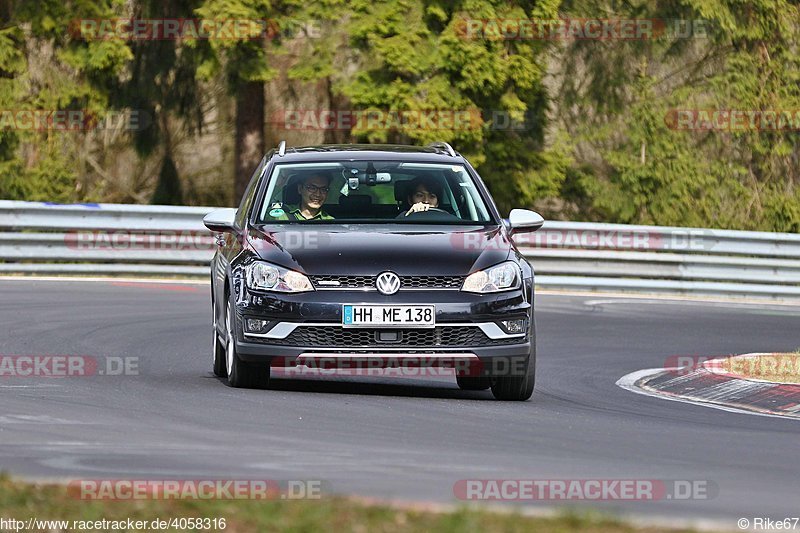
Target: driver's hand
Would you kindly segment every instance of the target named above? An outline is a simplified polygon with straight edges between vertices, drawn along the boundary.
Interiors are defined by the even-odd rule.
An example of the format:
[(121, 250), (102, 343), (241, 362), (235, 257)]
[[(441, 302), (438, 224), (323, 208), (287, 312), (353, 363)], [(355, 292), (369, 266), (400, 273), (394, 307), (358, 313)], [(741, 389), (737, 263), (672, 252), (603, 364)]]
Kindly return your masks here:
[(430, 208), (430, 204), (429, 204), (422, 202), (418, 202), (411, 206), (411, 207), (405, 214), (405, 216), (407, 216), (413, 212), (417, 212), (428, 211)]

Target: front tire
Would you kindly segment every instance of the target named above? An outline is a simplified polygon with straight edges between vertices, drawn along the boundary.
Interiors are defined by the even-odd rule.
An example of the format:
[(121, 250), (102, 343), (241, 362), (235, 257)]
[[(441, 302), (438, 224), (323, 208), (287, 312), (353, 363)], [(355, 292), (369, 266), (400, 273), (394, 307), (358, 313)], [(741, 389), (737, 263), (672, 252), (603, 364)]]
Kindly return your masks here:
[(226, 326), (227, 340), (225, 353), (226, 357), (226, 367), (228, 383), (231, 387), (236, 388), (264, 389), (268, 387), (270, 375), (270, 369), (269, 365), (261, 365), (249, 363), (241, 360), (236, 352), (234, 331), (235, 319), (235, 311), (231, 299), (229, 299), (226, 316)]
[(513, 373), (513, 370), (509, 370), (509, 375), (493, 377), (491, 388), (493, 395), (497, 400), (508, 401), (527, 401), (532, 395), (534, 390), (535, 380), (536, 354), (536, 341), (535, 328), (531, 327), (531, 351), (526, 361), (524, 370), (521, 375)]
[(521, 376), (499, 376), (494, 378), (491, 387), (492, 393), (497, 400), (508, 401), (524, 401), (529, 399), (532, 395), (534, 389), (535, 377), (535, 357), (531, 356), (528, 360), (526, 373)]
[(223, 378), (227, 377), (226, 356), (226, 348), (224, 343), (220, 340), (217, 326), (216, 313), (216, 309), (212, 302), (213, 324), (213, 371), (216, 376)]

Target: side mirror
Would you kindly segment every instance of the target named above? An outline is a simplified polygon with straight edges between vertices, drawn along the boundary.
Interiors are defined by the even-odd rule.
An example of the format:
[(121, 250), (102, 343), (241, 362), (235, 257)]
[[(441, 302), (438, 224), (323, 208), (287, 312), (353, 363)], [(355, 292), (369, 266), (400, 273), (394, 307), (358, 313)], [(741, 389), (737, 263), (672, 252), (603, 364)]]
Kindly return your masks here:
[(541, 228), (544, 223), (544, 218), (539, 214), (533, 211), (522, 209), (512, 209), (509, 216), (510, 234), (518, 233), (523, 231), (534, 232)]
[(204, 225), (210, 230), (217, 233), (236, 232), (235, 221), (237, 210), (233, 208), (226, 208), (213, 211), (206, 215), (203, 220)]

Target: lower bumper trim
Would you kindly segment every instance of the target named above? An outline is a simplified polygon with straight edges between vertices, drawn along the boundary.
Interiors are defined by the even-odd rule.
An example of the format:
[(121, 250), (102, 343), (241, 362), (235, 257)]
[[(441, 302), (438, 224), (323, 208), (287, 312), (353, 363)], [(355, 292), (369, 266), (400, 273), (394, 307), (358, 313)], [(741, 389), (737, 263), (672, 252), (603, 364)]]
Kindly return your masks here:
[[(278, 322), (271, 330), (266, 333), (255, 333), (245, 332), (244, 337), (255, 339), (261, 338), (271, 340), (280, 340), (286, 338), (298, 328), (309, 327), (342, 327), (340, 323), (320, 322)], [(445, 327), (477, 327), (491, 340), (523, 338), (526, 333), (517, 333), (513, 334), (507, 333), (494, 322), (478, 322), (472, 323), (468, 322), (452, 323), (445, 322), (443, 323), (437, 323), (436, 326)], [(401, 325), (392, 329), (404, 329)]]
[(326, 359), (396, 359), (400, 360), (407, 359), (411, 360), (460, 359), (478, 359), (477, 355), (473, 353), (429, 353), (431, 354), (393, 353), (378, 352), (376, 353), (344, 353), (304, 352), (295, 359), (298, 361), (303, 360)]

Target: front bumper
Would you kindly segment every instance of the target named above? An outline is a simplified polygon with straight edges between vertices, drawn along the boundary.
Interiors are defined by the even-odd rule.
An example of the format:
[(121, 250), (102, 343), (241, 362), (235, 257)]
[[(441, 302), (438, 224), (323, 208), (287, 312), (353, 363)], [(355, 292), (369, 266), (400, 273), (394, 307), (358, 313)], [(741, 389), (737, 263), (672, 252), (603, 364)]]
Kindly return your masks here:
[[(534, 351), (532, 289), (529, 279), (520, 289), (496, 294), (480, 295), (450, 290), (410, 291), (387, 296), (374, 292), (352, 291), (320, 291), (298, 294), (251, 293), (240, 285), (236, 294), (237, 325), (235, 332), (237, 352), (243, 361), (293, 366), (315, 357), (326, 357), (335, 360), (366, 358), (403, 363), (403, 358), (445, 361), (449, 359), (480, 361), (486, 367), (488, 362), (527, 360)], [(398, 328), (402, 338), (397, 342), (385, 343), (371, 337), (366, 328), (341, 328), (343, 304), (432, 304), (436, 306), (436, 329), (416, 330)], [(269, 329), (260, 334), (245, 334), (242, 320), (251, 318), (270, 321)], [(528, 326), (526, 333), (509, 335), (499, 324), (501, 320), (526, 319)]]
[(346, 375), (355, 369), (392, 368), (452, 368), (458, 376), (482, 377), (524, 375), (527, 371), (531, 355), (535, 353), (534, 346), (535, 338), (522, 343), (495, 347), (461, 347), (433, 348), (425, 350), (405, 350), (401, 348), (337, 349), (328, 349), (316, 347), (306, 347), (268, 346), (246, 342), (237, 342), (237, 352), (244, 361), (286, 368), (302, 367), (341, 372)]

